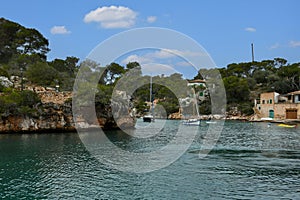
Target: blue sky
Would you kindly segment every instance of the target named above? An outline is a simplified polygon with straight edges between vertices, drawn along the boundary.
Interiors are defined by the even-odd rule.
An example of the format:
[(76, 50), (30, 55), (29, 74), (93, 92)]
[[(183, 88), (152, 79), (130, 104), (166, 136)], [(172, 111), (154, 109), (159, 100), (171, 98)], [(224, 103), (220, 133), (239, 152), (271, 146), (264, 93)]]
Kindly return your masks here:
[(251, 61), (251, 43), (254, 43), (256, 60), (271, 59), (278, 57), (286, 58), (290, 63), (300, 62), (300, 11), (300, 0), (254, 0), (250, 1), (234, 0), (206, 0), (173, 1), (167, 0), (115, 0), (111, 1), (89, 0), (10, 0), (1, 2), (0, 13), (2, 17), (15, 21), (27, 27), (36, 28), (49, 40), (51, 51), (48, 55), (48, 59), (61, 58), (68, 56), (76, 56), (83, 60), (93, 48), (106, 39), (113, 35), (132, 28), (153, 27), (161, 27), (176, 30), (194, 39), (209, 53), (218, 67), (224, 67), (231, 62), (246, 62)]

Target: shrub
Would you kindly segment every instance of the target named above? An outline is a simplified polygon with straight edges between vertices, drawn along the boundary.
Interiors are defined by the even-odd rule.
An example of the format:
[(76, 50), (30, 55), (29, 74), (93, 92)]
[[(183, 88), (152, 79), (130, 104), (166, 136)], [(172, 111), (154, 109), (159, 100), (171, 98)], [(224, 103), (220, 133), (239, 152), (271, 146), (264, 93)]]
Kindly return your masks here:
[(254, 113), (253, 108), (253, 103), (243, 103), (238, 105), (238, 110), (243, 114), (248, 116), (253, 114)]
[(17, 115), (30, 115), (34, 114), (37, 110), (36, 111), (36, 107), (40, 101), (40, 100), (36, 93), (35, 93), (31, 91), (23, 91), (7, 90), (3, 96), (0, 96), (0, 112), (2, 116)]

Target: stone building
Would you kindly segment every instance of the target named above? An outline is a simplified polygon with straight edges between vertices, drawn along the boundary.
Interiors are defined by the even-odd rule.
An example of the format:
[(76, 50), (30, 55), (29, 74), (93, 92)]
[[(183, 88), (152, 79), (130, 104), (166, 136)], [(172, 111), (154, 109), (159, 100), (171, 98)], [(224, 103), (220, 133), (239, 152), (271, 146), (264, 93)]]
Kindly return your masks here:
[(195, 91), (197, 96), (200, 101), (203, 101), (208, 94), (207, 86), (206, 85), (206, 81), (204, 80), (197, 79), (195, 80), (188, 80), (188, 84), (187, 85), (188, 87), (192, 87), (196, 89), (196, 91)]
[(263, 93), (260, 95), (260, 99), (255, 100), (255, 108), (254, 106), (255, 113), (258, 119), (268, 119), (281, 120), (292, 119), (290, 120), (300, 119), (300, 91), (295, 91), (290, 93), (282, 95), (278, 93), (274, 92), (267, 93)]

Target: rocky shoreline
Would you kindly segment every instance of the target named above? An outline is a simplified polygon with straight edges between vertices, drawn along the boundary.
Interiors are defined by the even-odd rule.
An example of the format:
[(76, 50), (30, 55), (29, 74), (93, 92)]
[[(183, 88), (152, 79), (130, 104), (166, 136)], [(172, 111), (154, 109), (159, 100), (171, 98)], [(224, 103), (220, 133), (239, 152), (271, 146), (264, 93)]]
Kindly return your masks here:
[[(120, 115), (116, 121), (110, 112), (111, 112), (111, 108), (107, 107), (102, 110), (98, 111), (97, 118), (96, 120), (88, 122), (84, 120), (84, 116), (80, 117), (76, 119), (76, 126), (74, 120), (72, 110), (72, 92), (58, 92), (39, 88), (35, 88), (35, 92), (39, 95), (41, 102), (37, 109), (37, 112), (33, 114), (28, 114), (15, 116), (9, 115), (8, 116), (2, 115), (0, 118), (0, 134), (7, 133), (49, 133), (76, 132), (76, 128), (84, 129), (88, 130), (97, 127), (108, 130), (124, 128), (134, 128), (136, 120), (130, 113), (130, 109), (127, 104), (129, 104), (126, 97), (115, 103), (121, 112), (126, 114)], [(254, 115), (249, 116), (233, 115), (226, 113), (226, 115), (201, 115), (200, 120), (230, 120), (239, 121), (260, 122), (264, 121), (259, 119)], [(184, 117), (179, 113), (174, 113), (167, 117), (170, 120), (180, 120)], [(292, 121), (272, 120), (267, 122), (280, 123), (300, 123), (300, 121)], [(124, 112), (124, 110), (128, 110), (128, 112)]]
[[(72, 109), (72, 92), (59, 92), (43, 89), (38, 91), (35, 87), (35, 91), (39, 96), (42, 102), (37, 106), (37, 111), (34, 113), (19, 115), (13, 116), (15, 115), (1, 115), (0, 120), (0, 134), (7, 133), (45, 133), (49, 132), (53, 133), (58, 132), (72, 132), (76, 131), (76, 128), (73, 116)], [(112, 115), (108, 111), (112, 109), (106, 107), (104, 110), (98, 111), (101, 113), (100, 117), (97, 117), (96, 121), (88, 123), (84, 118), (76, 119), (77, 128), (89, 129), (94, 127), (99, 126), (103, 129), (119, 129), (119, 127), (126, 128), (130, 128), (134, 127), (135, 123), (135, 119), (128, 114), (127, 116), (121, 117), (116, 121), (114, 119)], [(124, 108), (124, 105), (119, 105), (120, 107)]]

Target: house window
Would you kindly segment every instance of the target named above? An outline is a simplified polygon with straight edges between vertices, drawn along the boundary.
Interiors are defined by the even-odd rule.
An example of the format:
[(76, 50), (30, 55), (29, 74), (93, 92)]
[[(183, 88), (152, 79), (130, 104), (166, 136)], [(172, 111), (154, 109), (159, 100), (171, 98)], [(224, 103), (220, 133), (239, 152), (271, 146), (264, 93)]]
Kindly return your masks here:
[(260, 100), (257, 100), (257, 104), (260, 104)]
[(298, 101), (300, 101), (300, 95), (296, 95), (298, 96)]
[(265, 100), (262, 100), (262, 104), (265, 104)]
[(272, 99), (269, 100), (270, 104), (272, 104)]
[(269, 104), (269, 100), (267, 100), (267, 104)]

